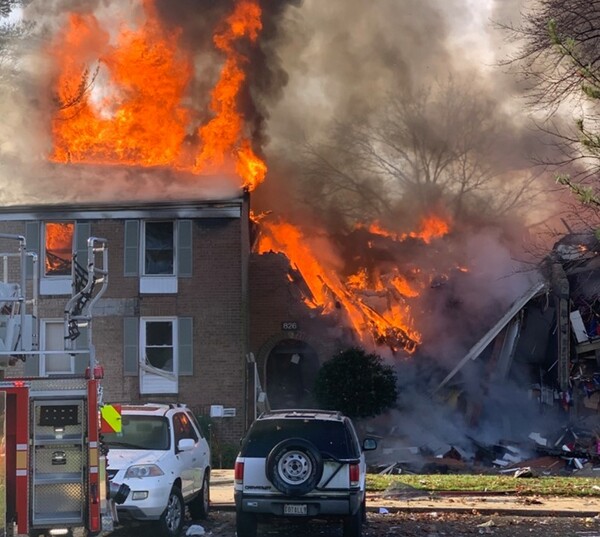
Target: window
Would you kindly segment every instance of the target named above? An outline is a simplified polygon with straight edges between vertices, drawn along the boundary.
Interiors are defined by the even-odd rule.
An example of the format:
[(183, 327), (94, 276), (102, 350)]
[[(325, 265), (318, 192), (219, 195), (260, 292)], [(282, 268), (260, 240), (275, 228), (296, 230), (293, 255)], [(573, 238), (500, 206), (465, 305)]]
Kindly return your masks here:
[(124, 227), (124, 276), (129, 277), (139, 277), (139, 289), (141, 294), (176, 294), (178, 290), (178, 278), (191, 278), (193, 271), (193, 225), (191, 220), (126, 220)]
[[(41, 375), (43, 376), (74, 374), (74, 357), (66, 353), (53, 353), (44, 353), (41, 360), (42, 368)], [(47, 320), (42, 321), (41, 340), (41, 348), (45, 351), (64, 351), (64, 325), (63, 321), (57, 320)]]
[(143, 275), (174, 275), (175, 259), (175, 248), (174, 225), (173, 221), (151, 221), (145, 223), (143, 265)]
[(176, 447), (181, 439), (187, 439), (192, 438), (196, 443), (198, 440), (198, 436), (195, 431), (188, 417), (183, 413), (178, 413), (173, 415), (173, 422), (175, 441), (175, 445)]
[(103, 440), (109, 448), (122, 449), (167, 450), (170, 448), (169, 427), (168, 420), (163, 417), (135, 415), (131, 415), (123, 414), (121, 422), (122, 427), (121, 432), (107, 432), (103, 433)]
[[(123, 322), (123, 371), (125, 376), (139, 376), (142, 390), (148, 381), (148, 389), (152, 383), (158, 388), (164, 389), (166, 383), (172, 383), (172, 390), (153, 393), (177, 393), (176, 376), (193, 376), (194, 372), (193, 323), (193, 317), (124, 317)], [(161, 379), (163, 385), (159, 386)]]
[(43, 258), (43, 273), (44, 277), (71, 277), (71, 271), (75, 227), (73, 222), (47, 222), (44, 227)]
[(141, 320), (140, 341), (141, 354), (140, 359), (140, 393), (178, 393), (178, 355), (176, 341), (177, 327), (176, 318), (146, 318)]
[(303, 438), (314, 444), (319, 451), (329, 453), (337, 459), (359, 458), (359, 453), (351, 440), (344, 425), (340, 422), (320, 420), (305, 420), (299, 419), (260, 420), (254, 423), (244, 441), (242, 448), (243, 456), (248, 457), (264, 457), (280, 442), (289, 438)]
[(146, 321), (146, 331), (145, 354), (147, 363), (153, 367), (164, 371), (173, 372), (174, 368), (173, 323), (170, 321)]

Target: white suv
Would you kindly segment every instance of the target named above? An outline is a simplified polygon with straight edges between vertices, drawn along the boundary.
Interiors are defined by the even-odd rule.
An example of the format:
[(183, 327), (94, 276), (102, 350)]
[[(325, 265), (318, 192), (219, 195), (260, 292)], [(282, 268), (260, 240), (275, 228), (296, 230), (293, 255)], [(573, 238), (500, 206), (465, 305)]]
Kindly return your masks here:
[(352, 420), (338, 412), (322, 410), (298, 410), (288, 409), (265, 413), (255, 420), (244, 439), (235, 464), (235, 492), (237, 537), (256, 537), (258, 519), (273, 517), (286, 517), (298, 519), (317, 518), (334, 518), (342, 520), (344, 537), (360, 537), (365, 516), (365, 496), (366, 466), (364, 451), (377, 448), (375, 440), (368, 438), (360, 445)]
[(133, 521), (152, 523), (163, 537), (176, 537), (182, 532), (186, 503), (193, 519), (205, 518), (209, 509), (210, 449), (194, 415), (185, 405), (177, 404), (168, 405), (147, 403), (139, 405), (122, 405), (122, 432), (103, 434), (102, 441), (108, 449), (107, 468), (109, 479), (129, 486), (130, 492), (125, 502), (117, 507), (119, 521), (126, 523)]

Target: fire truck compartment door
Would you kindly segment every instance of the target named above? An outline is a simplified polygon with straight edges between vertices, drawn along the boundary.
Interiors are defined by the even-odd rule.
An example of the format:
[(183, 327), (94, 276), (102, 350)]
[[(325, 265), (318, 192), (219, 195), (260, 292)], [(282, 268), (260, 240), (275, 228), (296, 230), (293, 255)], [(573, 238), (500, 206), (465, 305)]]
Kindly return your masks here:
[(32, 458), (32, 483), (31, 494), (32, 518), (31, 523), (33, 527), (45, 527), (63, 524), (71, 526), (83, 524), (85, 512), (85, 474), (87, 450), (85, 448), (86, 400), (73, 398), (68, 400), (54, 399), (38, 399), (32, 401)]

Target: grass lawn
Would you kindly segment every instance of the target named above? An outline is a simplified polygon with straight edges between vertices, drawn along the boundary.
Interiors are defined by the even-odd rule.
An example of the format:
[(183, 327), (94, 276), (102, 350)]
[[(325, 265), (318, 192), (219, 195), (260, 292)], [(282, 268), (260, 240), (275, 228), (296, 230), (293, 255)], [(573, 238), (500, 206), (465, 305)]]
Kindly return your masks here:
[(509, 493), (523, 495), (580, 496), (595, 496), (600, 497), (600, 480), (592, 477), (560, 477), (556, 476), (519, 478), (506, 475), (466, 475), (462, 474), (426, 475), (403, 474), (391, 476), (387, 475), (367, 474), (367, 491), (384, 491), (390, 488), (398, 488), (402, 489), (411, 488), (422, 491), (433, 492), (448, 491), (471, 492)]

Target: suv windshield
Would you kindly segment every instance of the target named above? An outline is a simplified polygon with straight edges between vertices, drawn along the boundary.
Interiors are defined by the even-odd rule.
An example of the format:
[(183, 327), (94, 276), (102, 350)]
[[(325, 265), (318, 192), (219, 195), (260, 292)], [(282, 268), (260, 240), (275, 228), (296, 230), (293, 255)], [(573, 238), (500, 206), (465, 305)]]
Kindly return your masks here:
[(103, 433), (103, 441), (107, 444), (109, 448), (120, 449), (168, 450), (170, 446), (168, 421), (165, 417), (155, 416), (122, 415), (121, 425), (123, 429), (118, 433)]
[(338, 459), (351, 459), (358, 458), (360, 454), (347, 429), (342, 422), (325, 420), (287, 419), (276, 420), (272, 419), (265, 419), (254, 423), (244, 441), (240, 454), (245, 457), (266, 457), (275, 445), (284, 440), (292, 438), (301, 438), (313, 443), (323, 456), (329, 455)]

